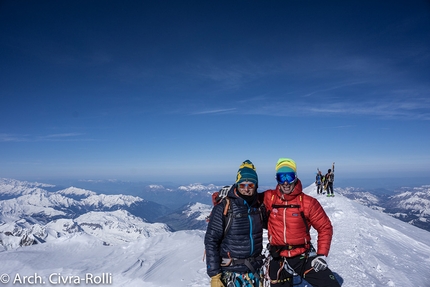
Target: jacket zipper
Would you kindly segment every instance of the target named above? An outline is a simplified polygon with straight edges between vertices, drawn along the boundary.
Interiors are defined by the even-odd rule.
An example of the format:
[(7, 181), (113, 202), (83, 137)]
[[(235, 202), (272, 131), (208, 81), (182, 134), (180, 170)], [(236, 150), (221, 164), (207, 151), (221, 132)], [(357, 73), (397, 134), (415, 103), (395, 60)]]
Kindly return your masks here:
[(249, 230), (250, 242), (250, 255), (252, 255), (254, 251), (254, 242), (252, 234), (253, 233), (252, 226), (252, 218), (250, 212), (250, 207), (246, 201), (245, 202), (246, 206), (247, 204), (248, 210), (248, 218), (250, 226)]

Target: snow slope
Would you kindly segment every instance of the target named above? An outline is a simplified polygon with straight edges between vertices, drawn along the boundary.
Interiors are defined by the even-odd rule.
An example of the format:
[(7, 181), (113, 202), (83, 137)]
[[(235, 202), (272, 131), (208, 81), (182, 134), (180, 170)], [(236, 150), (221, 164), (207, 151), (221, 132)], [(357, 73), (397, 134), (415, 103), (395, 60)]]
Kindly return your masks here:
[[(211, 285), (205, 271), (205, 264), (202, 260), (204, 249), (204, 231), (194, 230), (190, 231), (166, 232), (148, 237), (141, 237), (132, 242), (107, 246), (103, 245), (103, 241), (94, 236), (81, 233), (61, 237), (54, 241), (13, 250), (0, 252), (0, 282), (10, 278), (9, 283), (3, 286), (13, 286), (12, 281), (20, 276), (39, 276), (49, 286), (49, 275), (54, 282), (60, 276), (79, 276), (84, 278), (87, 272), (97, 277), (103, 274), (111, 275), (112, 281), (111, 286), (140, 286), (151, 287), (176, 286), (201, 287)], [(315, 187), (312, 185), (303, 190), (318, 199), (324, 207), (334, 226), (334, 234), (331, 251), (328, 258), (329, 266), (336, 274), (343, 286), (351, 287), (366, 286), (430, 287), (430, 234), (426, 231), (354, 202), (340, 195), (330, 198), (317, 195)], [(42, 286), (43, 282), (37, 284), (22, 284), (22, 286)], [(314, 243), (317, 237), (312, 230)], [(304, 282), (300, 286), (310, 286)], [(89, 282), (80, 282), (84, 285)]]
[(415, 286), (430, 287), (428, 279), (430, 275), (430, 233), (426, 231), (395, 219), (384, 213), (369, 208), (349, 200), (341, 196), (330, 198), (318, 196), (315, 189), (311, 186), (306, 189), (307, 193), (319, 199), (330, 218), (334, 227), (334, 235), (329, 260), (329, 265), (332, 270), (340, 275), (344, 281), (344, 286)]

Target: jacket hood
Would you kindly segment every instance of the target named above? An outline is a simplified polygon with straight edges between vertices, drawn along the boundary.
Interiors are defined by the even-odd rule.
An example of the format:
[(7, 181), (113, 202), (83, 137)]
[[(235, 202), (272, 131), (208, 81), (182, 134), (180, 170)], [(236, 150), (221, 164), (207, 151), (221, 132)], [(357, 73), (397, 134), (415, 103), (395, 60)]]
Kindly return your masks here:
[(302, 194), (302, 185), (300, 180), (298, 179), (297, 178), (294, 189), (291, 194), (284, 194), (280, 189), (280, 185), (278, 184), (276, 188), (276, 191), (279, 197), (284, 200), (287, 201), (289, 201), (293, 199), (299, 195)]

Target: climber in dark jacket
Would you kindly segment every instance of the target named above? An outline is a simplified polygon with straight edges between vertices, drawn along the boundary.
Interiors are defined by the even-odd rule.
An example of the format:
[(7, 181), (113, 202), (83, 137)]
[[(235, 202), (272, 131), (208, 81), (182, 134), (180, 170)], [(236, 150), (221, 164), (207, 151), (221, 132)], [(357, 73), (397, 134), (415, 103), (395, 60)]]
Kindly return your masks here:
[(235, 184), (229, 190), (227, 196), (218, 204), (214, 206), (210, 216), (205, 238), (205, 242), (207, 269), (207, 273), (211, 278), (211, 287), (222, 287), (232, 283), (238, 282), (241, 284), (245, 281), (249, 282), (251, 286), (259, 287), (260, 281), (260, 270), (263, 263), (263, 257), (261, 254), (263, 247), (263, 229), (265, 218), (265, 210), (258, 198), (257, 190), (258, 184), (258, 178), (253, 164), (248, 160), (243, 162), (238, 171)]

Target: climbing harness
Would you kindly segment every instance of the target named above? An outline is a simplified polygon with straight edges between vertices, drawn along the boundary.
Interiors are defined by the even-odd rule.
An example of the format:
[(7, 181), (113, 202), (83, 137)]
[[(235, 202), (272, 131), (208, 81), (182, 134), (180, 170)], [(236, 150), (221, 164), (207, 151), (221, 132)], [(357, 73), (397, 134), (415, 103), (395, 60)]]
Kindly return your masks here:
[[(265, 259), (263, 266), (264, 276), (264, 287), (270, 287), (270, 283), (271, 284), (281, 283), (289, 281), (293, 281), (295, 276), (299, 276), (301, 280), (297, 283), (292, 283), (292, 286), (299, 285), (301, 284), (307, 273), (309, 273), (313, 268), (305, 270), (307, 262), (309, 258), (316, 255), (316, 250), (311, 243), (309, 249), (305, 253), (301, 254), (300, 260), (304, 260), (299, 274), (289, 265), (287, 257), (281, 257), (279, 249), (274, 252), (273, 246), (272, 248), (269, 243), (267, 247), (268, 254)], [(275, 280), (270, 277), (270, 264), (273, 259), (279, 262), (279, 268), (276, 273), (277, 275)], [(290, 274), (291, 276), (285, 278), (281, 278), (281, 274), (283, 270)], [(279, 251), (278, 255), (277, 256), (276, 251)]]
[(255, 262), (262, 261), (265, 259), (263, 255), (258, 255), (260, 256), (245, 258), (247, 259), (227, 258), (222, 258), (222, 261), (220, 265), (224, 267), (229, 266), (240, 265), (245, 264), (251, 272), (249, 274), (253, 273), (253, 277), (259, 280), (260, 280), (260, 275), (258, 271), (253, 267), (252, 263)]
[(221, 280), (226, 286), (227, 287), (263, 287), (263, 283), (260, 279), (255, 277), (253, 273), (239, 273), (227, 271), (224, 271), (222, 275)]

